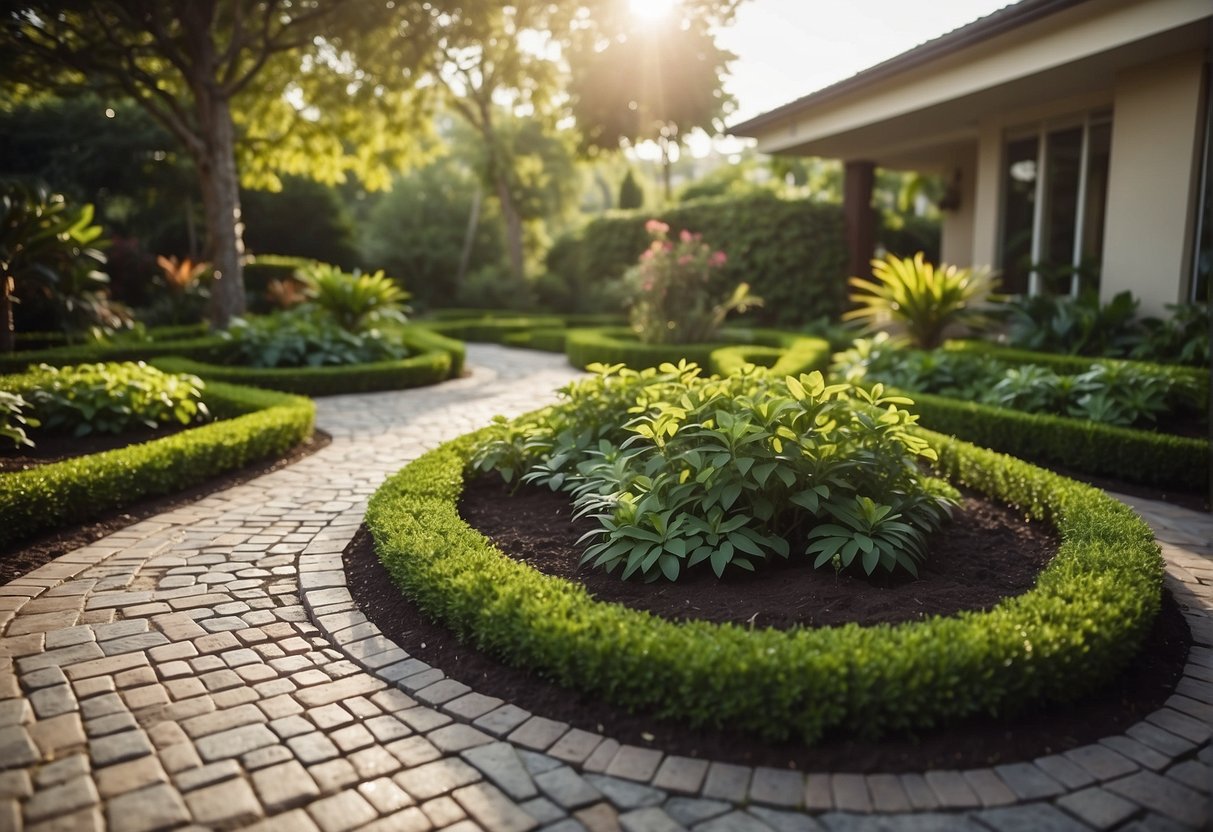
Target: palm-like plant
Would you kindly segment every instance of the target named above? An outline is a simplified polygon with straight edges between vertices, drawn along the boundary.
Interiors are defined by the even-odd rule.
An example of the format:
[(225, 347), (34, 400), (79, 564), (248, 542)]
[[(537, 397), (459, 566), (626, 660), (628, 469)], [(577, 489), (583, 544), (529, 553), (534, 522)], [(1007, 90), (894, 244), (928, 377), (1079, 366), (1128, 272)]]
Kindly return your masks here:
[(946, 264), (934, 265), (926, 261), (920, 251), (912, 258), (900, 258), (890, 255), (881, 260), (872, 260), (874, 281), (853, 277), (848, 281), (856, 291), (849, 299), (860, 306), (842, 315), (844, 320), (866, 321), (869, 329), (879, 329), (892, 325), (902, 328), (917, 347), (929, 349), (939, 346), (948, 326), (961, 325), (976, 329), (988, 325), (988, 319), (981, 309), (982, 305), (994, 299), (998, 281), (988, 269), (964, 269)]
[(297, 271), (296, 276), (304, 285), (304, 292), (310, 301), (333, 318), (342, 328), (350, 332), (358, 332), (386, 320), (403, 321), (407, 309), (404, 303), (410, 295), (381, 270), (371, 274), (363, 274), (357, 271), (351, 274), (343, 272), (339, 267), (328, 264), (316, 263)]

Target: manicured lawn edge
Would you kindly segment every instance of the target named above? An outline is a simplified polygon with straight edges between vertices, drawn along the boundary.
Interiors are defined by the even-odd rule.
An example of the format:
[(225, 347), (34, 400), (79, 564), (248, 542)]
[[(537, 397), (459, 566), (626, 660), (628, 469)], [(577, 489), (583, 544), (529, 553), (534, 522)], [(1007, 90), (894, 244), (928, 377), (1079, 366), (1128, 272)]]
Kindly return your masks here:
[[(0, 547), (7, 547), (39, 532), (90, 519), (143, 498), (169, 494), (195, 485), (209, 478), (262, 459), (279, 456), (312, 435), (316, 405), (302, 397), (208, 381), (203, 397), (217, 421), (149, 442), (59, 462), (20, 472), (0, 473)], [(35, 375), (0, 377), (0, 389), (25, 394), (34, 387)]]
[(400, 360), (353, 365), (293, 368), (258, 368), (206, 363), (183, 357), (158, 358), (152, 362), (164, 371), (195, 374), (205, 379), (266, 388), (301, 395), (322, 396), (404, 389), (435, 384), (457, 375), (462, 370), (465, 347), (460, 342), (429, 332), (408, 331), (401, 337), (410, 348), (424, 351)]
[[(621, 363), (633, 369), (641, 369), (684, 360), (697, 363), (708, 372), (725, 374), (739, 368), (744, 362), (771, 365), (772, 372), (782, 375), (793, 375), (825, 367), (830, 357), (830, 347), (825, 340), (770, 329), (727, 328), (720, 331), (717, 342), (693, 344), (646, 344), (636, 340), (625, 326), (570, 329), (565, 338), (565, 351), (573, 367), (584, 368), (593, 363), (613, 364)], [(771, 350), (780, 350), (778, 359)]]
[(917, 730), (979, 714), (1009, 715), (1034, 703), (1073, 700), (1112, 678), (1133, 657), (1158, 612), (1163, 564), (1149, 527), (1122, 504), (1099, 491), (1003, 455), (924, 430), (940, 454), (940, 469), (951, 479), (1004, 500), (1058, 529), (1063, 544), (1032, 590), (990, 610), (900, 625), (782, 631), (693, 622), (677, 624), (616, 605), (596, 602), (578, 585), (542, 574), (503, 555), (459, 517), (457, 507), (467, 461), (480, 434), (468, 434), (425, 455), (390, 478), (372, 497), (366, 518), (380, 557), (395, 581), (427, 613), (473, 645), (576, 690), (592, 693), (625, 708), (642, 708), (695, 725), (727, 727), (774, 739), (797, 737), (811, 743), (830, 733), (873, 736), (899, 730)]

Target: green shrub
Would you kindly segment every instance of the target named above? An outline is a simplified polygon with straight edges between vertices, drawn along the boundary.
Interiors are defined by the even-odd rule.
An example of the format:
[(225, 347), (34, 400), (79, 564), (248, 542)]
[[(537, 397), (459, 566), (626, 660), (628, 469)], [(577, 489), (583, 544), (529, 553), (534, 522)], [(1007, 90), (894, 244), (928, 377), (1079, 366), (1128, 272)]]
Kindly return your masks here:
[(35, 428), (41, 423), (26, 411), (32, 406), (20, 395), (2, 390), (0, 390), (0, 439), (16, 447), (27, 446), (33, 446), (33, 442), (27, 437), (25, 427)]
[(374, 330), (357, 332), (345, 329), (323, 312), (300, 308), (295, 310), (247, 319), (234, 319), (230, 328), (220, 336), (232, 343), (228, 358), (230, 363), (246, 367), (259, 368), (341, 366), (398, 360), (408, 356), (408, 350), (396, 337)]
[(989, 321), (980, 307), (988, 301), (997, 284), (989, 270), (964, 269), (944, 264), (937, 267), (925, 260), (921, 251), (911, 259), (893, 256), (871, 261), (873, 281), (852, 276), (848, 283), (857, 290), (849, 299), (859, 307), (844, 314), (843, 320), (866, 321), (869, 331), (893, 326), (904, 332), (915, 346), (929, 350), (940, 345), (948, 328), (960, 326), (980, 329)]
[(645, 226), (654, 241), (624, 277), (631, 298), (630, 317), (631, 327), (645, 344), (695, 344), (713, 340), (728, 315), (734, 311), (745, 313), (749, 308), (762, 306), (762, 300), (750, 294), (748, 284), (740, 283), (718, 302), (709, 290), (714, 272), (726, 265), (727, 257), (723, 251), (714, 251), (696, 234), (684, 230), (676, 243), (668, 238), (668, 225), (652, 219)]
[[(88, 520), (142, 498), (172, 493), (198, 484), (211, 477), (261, 459), (278, 456), (311, 435), (314, 418), (314, 403), (299, 397), (211, 382), (206, 389), (207, 403), (213, 415), (221, 420), (153, 441), (10, 473), (0, 473), (0, 548), (6, 548), (41, 531)], [(22, 395), (30, 394), (39, 384), (38, 374), (0, 377), (0, 388)]]
[(1210, 363), (1210, 311), (1208, 303), (1187, 303), (1166, 306), (1171, 314), (1166, 319), (1146, 318), (1141, 321), (1143, 332), (1141, 341), (1133, 348), (1130, 356), (1134, 359), (1157, 362), (1171, 362), (1190, 366), (1208, 367)]
[(868, 576), (879, 566), (890, 572), (902, 569), (914, 574), (925, 553), (926, 535), (940, 525), (953, 498), (929, 487), (914, 458), (936, 456), (909, 430), (915, 418), (896, 406), (910, 401), (843, 385), (826, 386), (821, 372), (781, 378), (747, 368), (725, 377), (699, 378), (698, 366), (668, 364), (640, 372), (595, 364), (596, 377), (574, 382), (560, 391), (566, 402), (495, 428), (472, 459), (479, 469), (573, 493), (575, 514), (597, 520), (596, 541), (586, 549), (583, 563), (656, 581), (661, 575), (672, 581), (703, 561), (720, 577), (728, 566), (750, 570), (776, 555), (790, 557), (789, 535), (807, 523), (810, 527), (807, 555), (815, 556), (815, 566), (861, 567)]
[(166, 423), (189, 424), (208, 420), (209, 412), (203, 400), (203, 383), (196, 376), (168, 374), (142, 363), (120, 363), (76, 365), (60, 368), (44, 365), (36, 371), (37, 383), (30, 393), (34, 413), (45, 431), (70, 431), (77, 437), (97, 433), (119, 434), (140, 427), (157, 428)]
[(295, 277), (303, 284), (305, 294), (311, 305), (329, 317), (340, 327), (350, 333), (360, 333), (376, 325), (389, 322), (403, 323), (405, 319), (407, 293), (381, 270), (371, 274), (345, 273), (339, 267), (322, 263), (313, 263), (296, 270)]
[(925, 729), (979, 715), (1009, 716), (1042, 703), (1074, 701), (1114, 677), (1136, 653), (1158, 613), (1163, 565), (1149, 528), (1124, 505), (1097, 491), (1019, 461), (934, 434), (923, 434), (939, 452), (939, 468), (950, 479), (996, 497), (1057, 528), (1063, 544), (1032, 590), (989, 609), (893, 626), (774, 630), (693, 621), (677, 624), (617, 605), (595, 602), (584, 588), (506, 558), (459, 517), (457, 507), (468, 457), (483, 435), (469, 435), (430, 452), (388, 480), (371, 499), (367, 517), (381, 559), (401, 589), (460, 638), (504, 660), (585, 695), (600, 696), (617, 705), (700, 726), (725, 727), (774, 739), (797, 737), (811, 744), (828, 735), (876, 735)]
[(593, 363), (622, 364), (632, 369), (641, 369), (684, 360), (709, 368), (715, 374), (726, 375), (746, 363), (747, 347), (778, 348), (783, 356), (771, 366), (776, 375), (796, 375), (816, 369), (824, 369), (829, 363), (829, 346), (824, 340), (763, 328), (728, 327), (720, 332), (719, 343), (671, 345), (650, 345), (639, 342), (631, 332), (621, 327), (587, 327), (568, 330), (565, 339), (565, 351), (572, 365), (583, 369)]
[(1012, 299), (1006, 310), (1009, 318), (1009, 337), (1012, 347), (1037, 351), (1098, 357), (1127, 357), (1142, 338), (1141, 326), (1136, 319), (1138, 303), (1127, 290), (1118, 294), (1105, 304), (1101, 304), (1097, 292), (1090, 290), (1077, 297), (1045, 294)]
[(548, 273), (569, 286), (565, 294), (573, 310), (609, 312), (615, 308), (577, 306), (581, 298), (592, 298), (617, 283), (650, 243), (643, 225), (653, 216), (670, 226), (672, 233), (695, 229), (729, 255), (729, 262), (715, 274), (711, 291), (722, 295), (744, 281), (766, 304), (754, 312), (754, 321), (760, 324), (798, 324), (824, 315), (835, 319), (845, 308), (846, 251), (841, 207), (804, 200), (788, 201), (766, 194), (745, 198), (703, 201), (656, 212), (617, 213), (592, 221), (570, 238), (561, 238), (551, 249), (545, 265)]

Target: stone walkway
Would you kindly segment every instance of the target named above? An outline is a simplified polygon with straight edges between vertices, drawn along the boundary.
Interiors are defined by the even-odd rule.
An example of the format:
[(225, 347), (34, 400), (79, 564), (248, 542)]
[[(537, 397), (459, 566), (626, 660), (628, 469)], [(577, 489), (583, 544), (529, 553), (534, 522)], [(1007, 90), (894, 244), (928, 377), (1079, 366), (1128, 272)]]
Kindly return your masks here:
[(918, 775), (812, 775), (681, 758), (582, 731), (468, 689), (387, 640), (354, 609), (341, 566), (341, 552), (359, 525), (366, 498), (387, 475), (438, 442), (482, 425), (495, 413), (522, 413), (550, 399), (552, 390), (575, 376), (560, 356), (474, 345), (468, 353), (475, 375), (436, 388), (321, 400), (317, 422), (335, 438), (330, 446), (294, 466), (136, 524), (0, 588), (0, 829), (129, 831), (190, 827), (337, 831), (355, 829), (526, 832), (531, 829), (651, 832), (692, 828), (699, 832), (796, 832), (816, 830), (962, 830), (1203, 829), (1210, 824), (1210, 772), (1213, 767), (1213, 519), (1147, 500), (1135, 503), (1157, 531), (1168, 560), (1169, 577), (1197, 638), (1184, 679), (1165, 707), (1118, 737), (1029, 763)]

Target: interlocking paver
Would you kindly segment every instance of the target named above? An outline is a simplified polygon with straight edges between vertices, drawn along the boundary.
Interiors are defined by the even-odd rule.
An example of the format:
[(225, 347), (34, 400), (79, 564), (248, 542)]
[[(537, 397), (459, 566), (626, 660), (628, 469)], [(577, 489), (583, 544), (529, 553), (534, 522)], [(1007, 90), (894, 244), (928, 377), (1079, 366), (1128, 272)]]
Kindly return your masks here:
[(185, 799), (195, 822), (204, 827), (221, 827), (242, 825), (250, 823), (261, 817), (264, 813), (249, 783), (241, 779), (232, 779), (188, 793)]

